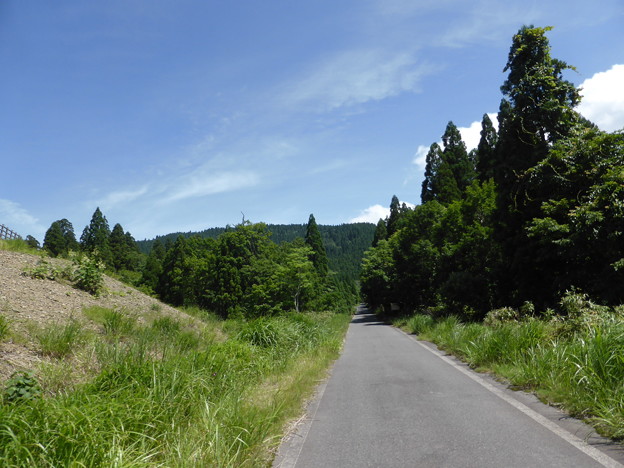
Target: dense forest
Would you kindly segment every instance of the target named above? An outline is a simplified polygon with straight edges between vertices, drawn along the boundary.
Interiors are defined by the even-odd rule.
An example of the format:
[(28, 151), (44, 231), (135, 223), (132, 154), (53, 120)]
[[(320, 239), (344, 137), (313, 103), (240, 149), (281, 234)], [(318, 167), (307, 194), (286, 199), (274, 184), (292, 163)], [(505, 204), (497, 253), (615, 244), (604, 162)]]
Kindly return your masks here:
[[(329, 225), (318, 225), (327, 254), (329, 265), (329, 269), (341, 279), (347, 281), (354, 281), (358, 279), (360, 271), (362, 257), (365, 250), (370, 247), (374, 234), (375, 226), (368, 223), (351, 223), (353, 224)], [(214, 239), (234, 228), (226, 227), (224, 228), (212, 228), (197, 232), (180, 232), (172, 233), (149, 240), (138, 241), (137, 245), (143, 254), (149, 254), (155, 242), (159, 242), (165, 245), (173, 242), (180, 236), (187, 238), (197, 236), (201, 238), (209, 238)], [(306, 229), (306, 224), (268, 224), (267, 227), (272, 241), (277, 244), (292, 242), (296, 239), (305, 237)]]
[[(248, 317), (271, 315), (286, 311), (325, 310), (346, 311), (356, 302), (358, 295), (356, 282), (363, 253), (372, 240), (374, 229), (372, 224), (360, 224), (318, 227), (312, 214), (306, 225), (268, 226), (262, 223), (244, 222), (234, 227), (207, 230), (200, 233), (174, 234), (139, 243), (117, 223), (111, 230), (104, 214), (97, 208), (78, 241), (71, 224), (66, 218), (53, 222), (45, 236), (43, 247), (51, 256), (87, 256), (94, 261), (89, 264), (94, 277), (105, 269), (127, 282), (175, 306), (196, 306), (225, 317), (234, 315)], [(140, 247), (149, 253), (142, 253)]]
[(470, 319), (482, 319), (489, 310), (507, 306), (531, 312), (558, 309), (562, 297), (572, 293), (609, 305), (623, 303), (624, 296), (624, 132), (604, 132), (575, 111), (583, 93), (563, 76), (575, 68), (552, 56), (546, 33), (552, 28), (524, 26), (514, 37), (504, 70), (508, 75), (501, 87), (502, 96), (498, 116), (498, 132), (486, 113), (483, 117), (480, 143), (469, 153), (456, 126), (450, 121), (442, 136), (442, 144), (433, 143), (428, 151), (420, 205), (412, 209), (400, 205), (396, 196), (392, 199), (390, 217), (378, 223), (372, 248), (366, 252), (361, 276), (362, 292), (374, 307), (398, 302), (405, 310), (444, 314), (458, 314)]

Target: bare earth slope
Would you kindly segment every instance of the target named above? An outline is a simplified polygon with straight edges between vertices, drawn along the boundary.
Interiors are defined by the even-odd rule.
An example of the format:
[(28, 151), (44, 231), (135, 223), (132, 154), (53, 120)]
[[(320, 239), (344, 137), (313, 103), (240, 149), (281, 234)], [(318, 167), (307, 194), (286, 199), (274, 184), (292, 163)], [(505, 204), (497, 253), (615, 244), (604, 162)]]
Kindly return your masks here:
[[(136, 317), (139, 322), (158, 316), (167, 315), (187, 321), (192, 320), (189, 316), (112, 278), (105, 277), (105, 290), (98, 298), (62, 282), (44, 279), (35, 279), (22, 274), (25, 269), (33, 267), (39, 262), (40, 257), (28, 254), (0, 250), (0, 315), (8, 319), (11, 334), (0, 343), (0, 388), (14, 371), (37, 368), (38, 364), (47, 359), (39, 354), (32, 338), (33, 329), (51, 323), (64, 323), (73, 317), (92, 329), (98, 325), (89, 322), (82, 312), (83, 308), (96, 305), (121, 310)], [(62, 267), (67, 264), (65, 260), (45, 259), (51, 263)]]

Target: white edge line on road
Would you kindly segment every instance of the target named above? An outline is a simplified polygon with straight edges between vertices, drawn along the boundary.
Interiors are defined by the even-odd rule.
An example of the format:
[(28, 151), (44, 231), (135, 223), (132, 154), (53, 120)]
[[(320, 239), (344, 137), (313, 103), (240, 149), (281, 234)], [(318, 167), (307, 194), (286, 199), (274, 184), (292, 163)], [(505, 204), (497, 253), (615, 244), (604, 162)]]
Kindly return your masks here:
[[(445, 356), (438, 351), (427, 346), (416, 339), (412, 340), (425, 349), (449, 364), (500, 398), (575, 447), (605, 467), (612, 468), (616, 468), (624, 466), (617, 461), (587, 443), (581, 439), (565, 430), (543, 416), (517, 400), (511, 397), (480, 377), (473, 371), (467, 369), (459, 365), (451, 359)], [(394, 328), (410, 338), (414, 338), (401, 330)]]

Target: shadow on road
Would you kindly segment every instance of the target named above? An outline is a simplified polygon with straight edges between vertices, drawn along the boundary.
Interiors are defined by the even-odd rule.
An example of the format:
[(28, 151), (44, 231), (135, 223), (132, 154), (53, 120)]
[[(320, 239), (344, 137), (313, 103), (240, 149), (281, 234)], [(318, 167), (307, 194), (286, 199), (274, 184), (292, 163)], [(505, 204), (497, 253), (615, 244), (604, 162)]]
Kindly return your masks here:
[(371, 325), (380, 326), (388, 326), (390, 325), (382, 320), (380, 320), (378, 316), (372, 313), (366, 308), (358, 308), (358, 310), (352, 319), (351, 323), (356, 324), (363, 324), (367, 326), (373, 326)]

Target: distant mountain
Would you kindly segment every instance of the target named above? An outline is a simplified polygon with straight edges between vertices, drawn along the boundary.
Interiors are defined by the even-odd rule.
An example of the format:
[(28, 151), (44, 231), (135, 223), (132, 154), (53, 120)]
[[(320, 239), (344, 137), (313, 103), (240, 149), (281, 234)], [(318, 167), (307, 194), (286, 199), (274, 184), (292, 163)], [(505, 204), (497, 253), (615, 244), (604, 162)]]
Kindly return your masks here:
[[(320, 230), (329, 261), (329, 267), (341, 278), (349, 280), (355, 280), (359, 277), (360, 266), (364, 251), (371, 246), (376, 226), (370, 223), (354, 223), (334, 226), (330, 225), (318, 225)], [(158, 239), (165, 244), (169, 241), (173, 242), (180, 235), (185, 237), (198, 236), (204, 238), (216, 238), (227, 230), (227, 228), (212, 228), (197, 232), (178, 232), (156, 237), (150, 240), (136, 241), (142, 253), (149, 253), (155, 240)], [(276, 243), (289, 242), (298, 237), (305, 237), (306, 224), (269, 224), (268, 229), (272, 234), (271, 238)]]

